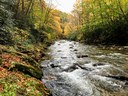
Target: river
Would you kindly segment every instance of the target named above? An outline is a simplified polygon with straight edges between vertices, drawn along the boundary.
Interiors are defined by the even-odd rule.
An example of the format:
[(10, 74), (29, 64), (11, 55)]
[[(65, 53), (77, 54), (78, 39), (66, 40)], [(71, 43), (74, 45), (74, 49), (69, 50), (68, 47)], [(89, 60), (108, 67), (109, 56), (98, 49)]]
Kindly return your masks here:
[(59, 40), (54, 43), (54, 44), (49, 47), (50, 51), (48, 54), (52, 57), (48, 60), (46, 60), (41, 63), (42, 70), (44, 74), (42, 78), (42, 80), (52, 93), (52, 96), (128, 96), (128, 55), (127, 51), (108, 50), (94, 46), (87, 45), (76, 42), (75, 41)]

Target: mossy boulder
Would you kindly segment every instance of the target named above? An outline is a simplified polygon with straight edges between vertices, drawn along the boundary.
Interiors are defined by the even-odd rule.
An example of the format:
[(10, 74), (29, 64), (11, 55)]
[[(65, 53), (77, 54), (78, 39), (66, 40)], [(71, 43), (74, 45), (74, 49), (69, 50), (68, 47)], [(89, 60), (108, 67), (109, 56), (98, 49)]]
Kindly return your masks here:
[(43, 75), (42, 71), (41, 70), (41, 69), (36, 68), (32, 66), (27, 66), (20, 63), (14, 63), (15, 66), (9, 70), (11, 70), (11, 71), (15, 70), (25, 73), (23, 74), (27, 74), (38, 79), (41, 79)]
[(24, 61), (31, 64), (32, 66), (37, 67), (40, 65), (32, 58), (28, 56), (23, 56), (22, 59)]

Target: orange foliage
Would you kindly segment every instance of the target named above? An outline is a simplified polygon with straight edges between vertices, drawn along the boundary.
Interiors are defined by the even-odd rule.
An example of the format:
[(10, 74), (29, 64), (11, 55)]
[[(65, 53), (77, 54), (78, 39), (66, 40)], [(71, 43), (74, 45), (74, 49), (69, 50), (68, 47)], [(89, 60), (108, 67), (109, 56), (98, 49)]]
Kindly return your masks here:
[(2, 56), (2, 67), (7, 68), (8, 69), (12, 67), (12, 62), (18, 62), (24, 64), (26, 63), (20, 59), (22, 58), (20, 58), (20, 57), (9, 54), (2, 54), (1, 58)]

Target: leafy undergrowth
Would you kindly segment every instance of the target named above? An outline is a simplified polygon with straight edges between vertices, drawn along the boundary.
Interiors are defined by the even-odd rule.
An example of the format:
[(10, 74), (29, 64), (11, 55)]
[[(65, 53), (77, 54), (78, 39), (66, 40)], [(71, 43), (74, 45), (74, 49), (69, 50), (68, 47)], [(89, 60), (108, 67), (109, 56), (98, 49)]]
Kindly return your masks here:
[(39, 67), (38, 62), (36, 62), (36, 60), (27, 54), (22, 53), (18, 51), (14, 50), (13, 51), (8, 48), (5, 46), (0, 46), (1, 51), (0, 62), (0, 96), (49, 96), (50, 94), (49, 90), (47, 89), (43, 83), (43, 82), (40, 81), (43, 75)]

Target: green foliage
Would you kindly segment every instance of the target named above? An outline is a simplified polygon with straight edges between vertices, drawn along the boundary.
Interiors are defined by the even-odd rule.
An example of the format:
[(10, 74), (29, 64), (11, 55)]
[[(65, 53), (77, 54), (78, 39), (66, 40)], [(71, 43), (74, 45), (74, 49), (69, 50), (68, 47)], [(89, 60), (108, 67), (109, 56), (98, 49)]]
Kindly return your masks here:
[(14, 77), (10, 76), (9, 76), (7, 77), (6, 77), (2, 79), (0, 79), (0, 86), (2, 84), (4, 88), (4, 91), (0, 93), (0, 96), (16, 96), (16, 92), (19, 87), (16, 85), (17, 79), (17, 77), (13, 76)]
[(15, 84), (11, 84), (11, 85), (5, 82), (3, 82), (4, 84), (4, 92), (0, 93), (1, 96), (16, 96), (16, 92), (18, 88), (19, 87)]
[(104, 44), (115, 44), (126, 45), (128, 42), (127, 43), (128, 39), (128, 27), (127, 29), (128, 23), (124, 20), (125, 19), (121, 20), (117, 18), (117, 19), (114, 20), (108, 24), (109, 23), (107, 23), (103, 25), (104, 24), (100, 24), (93, 26), (91, 26), (89, 30), (88, 28), (88, 31), (86, 26), (84, 32), (84, 37), (87, 43), (92, 43), (99, 44), (97, 43)]
[(11, 44), (12, 42), (11, 38), (12, 36), (11, 32), (11, 28), (14, 24), (13, 20), (14, 22), (13, 18), (12, 20), (13, 12), (11, 10), (12, 6), (15, 4), (13, 0), (12, 1), (10, 0), (0, 0), (0, 43), (3, 44)]
[(21, 74), (18, 72), (13, 73), (9, 72), (11, 73), (5, 75), (8, 75), (4, 78), (0, 78), (0, 84), (2, 91), (1, 89), (0, 96), (36, 96), (34, 95), (39, 96), (49, 96), (49, 91), (45, 89), (47, 88), (38, 80), (33, 78), (32, 78), (29, 76), (22, 74)]
[(73, 40), (78, 40), (77, 37), (79, 33), (77, 31), (75, 32), (70, 32), (67, 36), (68, 39)]
[(14, 42), (14, 44), (23, 45), (25, 45), (26, 43), (26, 45), (31, 43), (31, 40), (30, 35), (28, 30), (18, 29), (20, 28), (15, 27), (13, 30), (12, 36), (13, 34), (12, 39)]
[[(76, 5), (74, 10), (76, 10), (77, 9), (77, 14), (81, 16), (79, 20), (81, 20), (81, 21), (79, 26), (83, 26), (79, 29), (81, 29), (81, 31), (80, 33), (77, 34), (81, 34), (83, 35), (81, 39), (85, 41), (86, 43), (101, 44), (115, 44), (124, 45), (128, 44), (128, 27), (127, 29), (128, 23), (128, 10), (127, 12), (128, 6), (128, 1), (126, 0), (91, 0), (84, 0), (79, 4)], [(81, 10), (78, 10), (81, 6), (82, 10), (82, 13)]]

